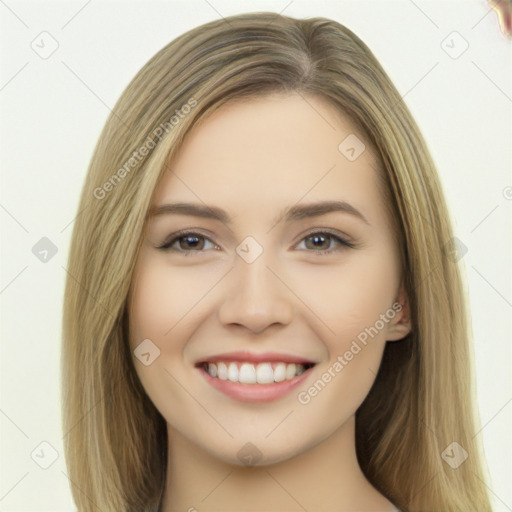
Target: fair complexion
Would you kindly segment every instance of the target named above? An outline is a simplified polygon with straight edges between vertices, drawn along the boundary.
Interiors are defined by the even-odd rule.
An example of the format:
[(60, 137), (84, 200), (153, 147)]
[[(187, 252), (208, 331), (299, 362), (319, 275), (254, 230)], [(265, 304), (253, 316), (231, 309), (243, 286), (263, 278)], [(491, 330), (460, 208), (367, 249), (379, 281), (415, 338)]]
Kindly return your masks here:
[[(135, 272), (130, 297), (130, 343), (132, 351), (146, 338), (159, 348), (161, 354), (147, 367), (134, 357), (135, 368), (148, 395), (167, 423), (169, 443), (167, 479), (162, 511), (331, 511), (390, 512), (397, 509), (367, 481), (358, 464), (355, 446), (355, 413), (373, 385), (386, 343), (403, 339), (410, 331), (410, 317), (399, 264), (399, 252), (377, 180), (378, 159), (369, 146), (352, 162), (337, 147), (351, 133), (364, 140), (350, 122), (318, 97), (291, 94), (269, 96), (229, 103), (195, 126), (159, 184), (151, 209), (178, 202), (221, 208), (228, 216), (222, 220), (179, 213), (161, 213), (150, 217)], [(236, 350), (255, 355), (271, 352), (316, 363), (299, 377), (300, 383), (283, 395), (265, 402), (233, 396), (217, 388), (199, 363)], [(325, 201), (346, 202), (361, 215), (345, 210), (292, 218), (280, 216), (285, 209)], [(379, 329), (356, 354), (353, 343), (371, 325)], [(194, 234), (175, 239), (176, 232), (186, 229)], [(324, 376), (324, 386), (314, 391), (314, 384)], [(175, 238), (171, 250), (158, 248)], [(256, 390), (257, 384), (237, 384)]]

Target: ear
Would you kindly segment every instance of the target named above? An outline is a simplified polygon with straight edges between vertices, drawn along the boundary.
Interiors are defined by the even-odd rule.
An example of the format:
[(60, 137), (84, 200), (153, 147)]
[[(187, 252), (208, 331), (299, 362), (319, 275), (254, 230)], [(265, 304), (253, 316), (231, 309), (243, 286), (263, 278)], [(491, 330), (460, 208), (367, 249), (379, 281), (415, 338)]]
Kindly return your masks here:
[(407, 293), (403, 285), (401, 285), (396, 298), (391, 309), (397, 314), (388, 322), (386, 341), (396, 341), (401, 340), (410, 333), (412, 329), (410, 304)]

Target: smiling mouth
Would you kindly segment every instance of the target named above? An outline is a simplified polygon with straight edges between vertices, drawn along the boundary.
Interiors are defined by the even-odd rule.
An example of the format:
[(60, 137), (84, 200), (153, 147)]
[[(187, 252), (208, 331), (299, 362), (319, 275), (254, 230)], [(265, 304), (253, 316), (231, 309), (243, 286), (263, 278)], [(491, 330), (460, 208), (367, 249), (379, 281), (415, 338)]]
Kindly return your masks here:
[(301, 375), (315, 365), (314, 363), (306, 363), (262, 362), (255, 364), (249, 362), (219, 361), (214, 362), (200, 362), (196, 366), (203, 369), (210, 377), (219, 380), (248, 385), (263, 384), (270, 384), (279, 383), (292, 380)]

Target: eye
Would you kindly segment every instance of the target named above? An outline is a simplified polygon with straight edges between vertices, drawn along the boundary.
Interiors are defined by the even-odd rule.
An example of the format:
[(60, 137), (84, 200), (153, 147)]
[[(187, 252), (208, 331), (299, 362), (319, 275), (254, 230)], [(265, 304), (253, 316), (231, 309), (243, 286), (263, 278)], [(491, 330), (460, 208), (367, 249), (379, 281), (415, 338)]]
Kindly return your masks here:
[[(340, 250), (344, 247), (353, 248), (355, 245), (343, 238), (333, 233), (326, 231), (318, 231), (309, 234), (300, 241), (304, 241), (307, 248), (312, 248), (312, 251), (317, 253), (319, 256), (332, 253)], [(331, 246), (330, 241), (334, 241), (338, 246), (338, 248), (327, 248), (326, 245)], [(308, 240), (312, 241), (311, 242), (308, 247)], [(322, 250), (315, 250), (320, 249)]]
[[(181, 253), (188, 256), (195, 252), (200, 253), (205, 252), (205, 246), (209, 243), (212, 245), (214, 250), (220, 250), (219, 246), (215, 244), (207, 237), (197, 232), (189, 231), (183, 231), (172, 235), (172, 238), (157, 248), (161, 250), (171, 251)], [(310, 249), (313, 252), (323, 255), (342, 250), (339, 246), (351, 248), (355, 247), (355, 245), (341, 237), (333, 233), (326, 231), (318, 231), (309, 234), (300, 241), (306, 243), (306, 250)], [(328, 248), (333, 240), (335, 244), (338, 244), (338, 248)], [(312, 241), (308, 244), (308, 240)]]
[[(211, 240), (202, 234), (190, 231), (184, 231), (174, 234), (171, 240), (170, 240), (157, 248), (163, 250), (168, 250), (176, 252), (180, 252), (187, 256), (194, 252), (203, 252), (205, 241), (210, 242), (214, 247), (218, 248)], [(173, 248), (177, 244), (181, 248)]]

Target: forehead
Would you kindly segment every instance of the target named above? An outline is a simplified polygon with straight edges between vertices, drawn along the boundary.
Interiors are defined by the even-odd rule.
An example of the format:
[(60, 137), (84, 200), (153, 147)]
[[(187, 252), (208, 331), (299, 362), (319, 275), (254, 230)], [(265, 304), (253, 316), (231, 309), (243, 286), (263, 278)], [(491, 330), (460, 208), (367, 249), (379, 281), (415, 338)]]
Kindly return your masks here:
[(170, 201), (189, 201), (220, 205), (238, 215), (242, 213), (274, 216), (275, 211), (298, 202), (311, 202), (319, 200), (350, 200), (351, 204), (368, 212), (367, 216), (379, 218), (382, 199), (376, 175), (379, 163), (375, 154), (349, 120), (325, 101), (316, 97), (291, 94), (287, 95), (273, 95), (228, 103), (196, 125), (189, 134), (164, 175), (156, 191), (154, 206)]

